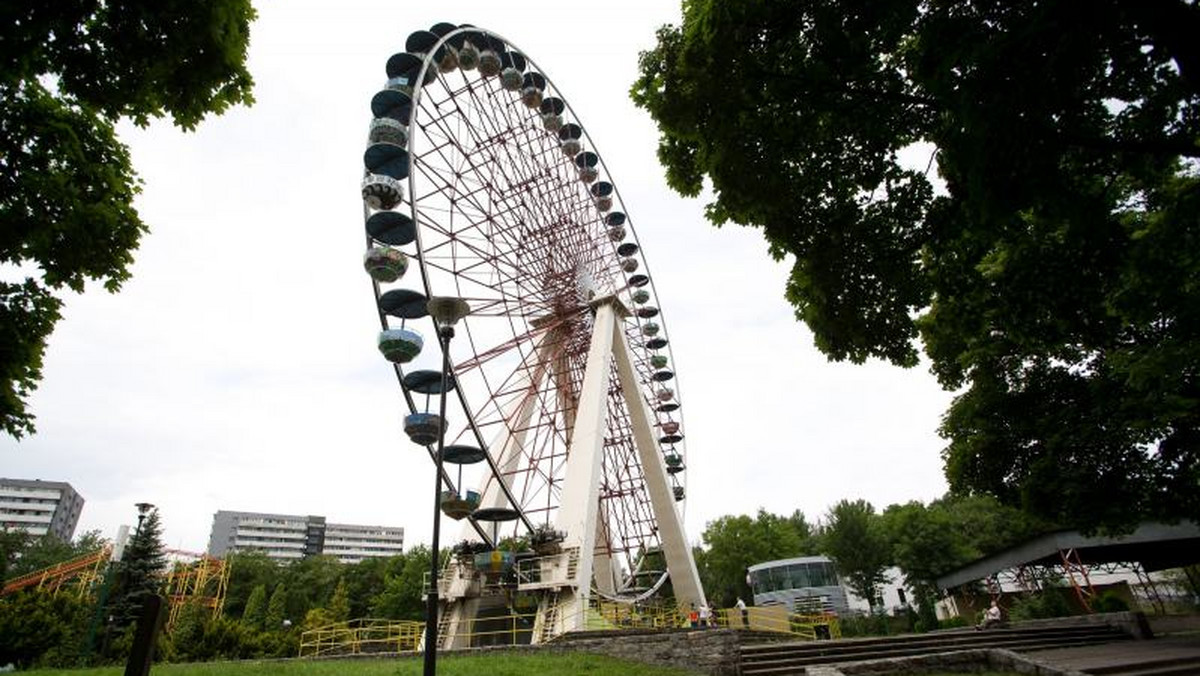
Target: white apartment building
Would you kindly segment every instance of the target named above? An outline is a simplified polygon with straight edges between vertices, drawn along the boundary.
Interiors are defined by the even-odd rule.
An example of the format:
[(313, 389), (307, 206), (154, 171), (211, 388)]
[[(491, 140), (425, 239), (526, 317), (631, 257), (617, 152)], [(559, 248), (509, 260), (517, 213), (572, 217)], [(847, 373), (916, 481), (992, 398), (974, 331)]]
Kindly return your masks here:
[(289, 561), (322, 554), (334, 556), (344, 563), (356, 563), (366, 558), (395, 556), (403, 552), (403, 528), (395, 527), (327, 523), (325, 517), (225, 511), (221, 510), (215, 514), (207, 552), (210, 556), (221, 557), (228, 553), (253, 550), (262, 551), (270, 558), (281, 561)]
[(71, 541), (85, 501), (69, 483), (49, 481), (0, 478), (0, 530), (22, 529), (34, 536), (53, 535), (64, 541)]

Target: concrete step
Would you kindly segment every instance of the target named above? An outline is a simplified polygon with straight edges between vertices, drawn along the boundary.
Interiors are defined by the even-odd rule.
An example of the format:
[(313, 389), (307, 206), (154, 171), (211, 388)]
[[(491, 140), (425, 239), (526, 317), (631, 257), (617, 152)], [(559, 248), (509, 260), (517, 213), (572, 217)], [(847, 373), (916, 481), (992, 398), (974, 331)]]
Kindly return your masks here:
[(1116, 672), (1109, 672), (1117, 676), (1200, 676), (1200, 665), (1192, 664), (1183, 664), (1179, 665), (1172, 665)]
[(1083, 636), (1068, 638), (1027, 637), (1019, 640), (996, 643), (981, 642), (976, 644), (936, 647), (925, 646), (913, 647), (894, 646), (889, 649), (866, 650), (856, 653), (844, 653), (837, 655), (794, 655), (776, 654), (748, 659), (744, 658), (742, 664), (742, 673), (748, 676), (753, 675), (765, 676), (769, 675), (804, 674), (806, 667), (825, 664), (834, 664), (893, 658), (973, 649), (1002, 648), (1017, 651), (1069, 648), (1130, 639), (1122, 635), (1118, 637), (1110, 636)]
[(955, 634), (923, 635), (909, 635), (876, 639), (853, 639), (845, 640), (792, 642), (742, 646), (742, 659), (753, 659), (777, 654), (833, 656), (905, 648), (937, 648), (941, 651), (981, 645), (1000, 645), (1032, 639), (1056, 639), (1069, 640), (1079, 638), (1123, 638), (1125, 634), (1103, 627), (1084, 627), (1064, 629), (1044, 630), (969, 632)]
[(1088, 668), (1087, 673), (1097, 676), (1190, 676), (1194, 674), (1200, 674), (1200, 665), (1194, 656), (1173, 656), (1169, 657), (1148, 659), (1131, 662), (1121, 662)]

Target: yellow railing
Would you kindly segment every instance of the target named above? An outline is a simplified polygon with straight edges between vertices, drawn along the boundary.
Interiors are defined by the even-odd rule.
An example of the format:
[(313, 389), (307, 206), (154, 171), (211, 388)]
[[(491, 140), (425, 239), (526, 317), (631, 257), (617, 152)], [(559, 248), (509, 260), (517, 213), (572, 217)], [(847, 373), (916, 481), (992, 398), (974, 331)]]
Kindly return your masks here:
[(453, 645), (463, 647), (481, 647), (499, 645), (516, 645), (530, 642), (538, 613), (532, 612), (489, 617), (476, 618), (459, 624), (450, 640)]
[[(304, 632), (301, 636), (300, 656), (378, 652), (415, 652), (420, 650), (424, 625), (420, 622), (371, 619), (362, 619), (334, 624)], [(750, 607), (743, 611), (735, 608), (719, 609), (713, 612), (714, 626), (726, 628), (790, 634), (799, 638), (812, 640), (841, 638), (837, 616), (792, 614), (785, 607)], [(538, 613), (530, 612), (471, 619), (458, 624), (452, 631), (446, 622), (439, 629), (439, 644), (445, 647), (472, 647), (526, 643), (532, 639)], [(593, 631), (645, 628), (673, 628), (689, 626), (688, 611), (673, 606), (654, 604), (628, 604), (592, 600), (581, 626)], [(554, 636), (544, 628), (540, 636), (543, 641)], [(567, 621), (566, 626), (580, 626), (578, 622)]]
[(379, 619), (358, 619), (334, 624), (303, 632), (301, 638), (299, 655), (303, 657), (330, 654), (357, 654), (367, 652), (413, 652), (419, 650), (424, 624), (420, 622)]
[(687, 626), (687, 613), (672, 605), (660, 604), (630, 604), (599, 600), (592, 600), (587, 623), (587, 629), (667, 628), (682, 627)]
[(789, 612), (785, 606), (768, 606), (766, 607), (748, 607), (744, 611), (736, 608), (718, 609), (713, 613), (717, 626), (729, 628), (792, 634), (810, 640), (841, 638), (840, 626), (836, 616), (820, 614), (796, 614)]

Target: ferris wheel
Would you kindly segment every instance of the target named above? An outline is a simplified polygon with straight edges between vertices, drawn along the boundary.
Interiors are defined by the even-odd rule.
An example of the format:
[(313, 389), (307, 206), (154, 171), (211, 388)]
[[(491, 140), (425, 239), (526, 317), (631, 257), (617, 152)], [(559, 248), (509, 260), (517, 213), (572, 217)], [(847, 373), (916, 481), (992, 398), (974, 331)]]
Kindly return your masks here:
[[(678, 385), (663, 313), (641, 246), (611, 174), (574, 110), (540, 67), (497, 34), (484, 29), (443, 23), (409, 35), (404, 50), (387, 60), (387, 86), (374, 96), (362, 187), (367, 243), (365, 265), (372, 278), (382, 329), (378, 345), (395, 370), (405, 399), (405, 432), (435, 460), (438, 435), (445, 435), (442, 512), (465, 523), (469, 536), (491, 546), (510, 536), (552, 537), (580, 547), (587, 566), (578, 593), (628, 599), (643, 596), (660, 586), (669, 571), (647, 569), (648, 554), (687, 546), (682, 534), (686, 455)], [(456, 340), (440, 343), (429, 315), (430, 299), (461, 298), (471, 310), (455, 327)], [(443, 393), (441, 363), (446, 345), (451, 376)], [(675, 579), (682, 563), (666, 562)], [(440, 397), (446, 397), (446, 416), (440, 417)], [(687, 550), (688, 577), (696, 574)]]

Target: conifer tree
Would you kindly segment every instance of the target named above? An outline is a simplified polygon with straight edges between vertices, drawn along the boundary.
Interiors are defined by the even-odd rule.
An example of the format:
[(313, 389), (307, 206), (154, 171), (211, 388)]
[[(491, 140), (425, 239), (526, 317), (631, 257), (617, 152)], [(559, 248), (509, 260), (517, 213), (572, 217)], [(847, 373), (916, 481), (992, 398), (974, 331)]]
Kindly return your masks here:
[(281, 583), (276, 585), (270, 597), (264, 622), (265, 628), (270, 631), (274, 631), (281, 628), (285, 619), (287, 596), (285, 585)]
[(344, 579), (338, 581), (338, 584), (332, 596), (328, 606), (329, 619), (333, 622), (342, 622), (348, 620), (350, 611), (348, 591)]
[(246, 603), (242, 616), (242, 623), (247, 626), (258, 630), (263, 628), (263, 623), (266, 615), (267, 605), (267, 598), (265, 585), (260, 584), (253, 589)]
[(161, 524), (158, 510), (151, 507), (125, 548), (121, 560), (117, 565), (117, 585), (109, 601), (109, 614), (117, 628), (122, 628), (135, 622), (147, 598), (160, 592), (164, 581), (167, 565), (164, 547), (161, 540)]

